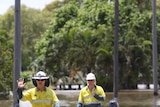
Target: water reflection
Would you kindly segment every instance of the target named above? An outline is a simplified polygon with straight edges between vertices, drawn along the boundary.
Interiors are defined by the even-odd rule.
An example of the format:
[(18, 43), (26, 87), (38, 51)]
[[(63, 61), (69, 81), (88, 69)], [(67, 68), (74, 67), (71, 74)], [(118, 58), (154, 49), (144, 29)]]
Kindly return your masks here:
[[(118, 102), (120, 107), (159, 107), (153, 104), (155, 104), (153, 100), (154, 100), (155, 96), (154, 98), (153, 93), (152, 91), (137, 91), (133, 90), (135, 91), (128, 90), (130, 91), (120, 91), (118, 95)], [(60, 92), (62, 91), (56, 91), (57, 95), (61, 101), (61, 106), (64, 107), (76, 107), (76, 105), (78, 98), (79, 91), (66, 91)], [(113, 93), (107, 92), (106, 95), (107, 96), (105, 101), (103, 102), (102, 103), (102, 107), (107, 107), (109, 102), (109, 101), (113, 99)]]
[(55, 91), (57, 95), (60, 100), (61, 104), (61, 107), (76, 107), (77, 99), (78, 101), (79, 90), (68, 90), (64, 91)]
[[(120, 91), (118, 94), (118, 102), (120, 107), (160, 107), (160, 100), (159, 96), (153, 96), (153, 92), (150, 90), (143, 91), (135, 90), (127, 90), (125, 91)], [(60, 100), (61, 104), (61, 107), (76, 107), (77, 99), (78, 101), (79, 90), (67, 90), (63, 91), (59, 90), (57, 90), (55, 91), (57, 95)], [(106, 99), (103, 103), (102, 101), (102, 107), (108, 107), (108, 105), (109, 101), (113, 99), (113, 93), (109, 92), (107, 92), (106, 95)], [(0, 100), (0, 105), (1, 105), (0, 107), (12, 107), (12, 101), (14, 100)], [(154, 105), (157, 104), (159, 105)]]

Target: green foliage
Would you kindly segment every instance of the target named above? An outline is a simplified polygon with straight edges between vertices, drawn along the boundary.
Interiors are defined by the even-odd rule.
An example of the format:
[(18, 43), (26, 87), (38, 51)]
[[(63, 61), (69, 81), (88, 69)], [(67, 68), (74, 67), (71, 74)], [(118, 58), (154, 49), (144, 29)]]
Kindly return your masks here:
[(31, 89), (29, 88), (34, 87), (33, 82), (32, 84), (32, 79), (31, 79), (33, 75), (33, 72), (31, 71), (24, 71), (20, 73), (20, 77), (24, 79), (26, 86), (25, 84), (25, 89)]
[[(39, 40), (40, 36), (45, 30), (49, 23), (45, 21), (43, 15), (42, 17), (41, 11), (35, 9), (24, 7), (26, 6), (22, 6), (21, 8), (22, 16), (21, 14), (22, 22), (21, 20), (22, 25), (21, 23), (22, 29), (21, 28), (22, 32), (21, 34), (22, 38), (22, 48), (23, 46), (22, 55), (22, 70), (26, 70), (29, 68), (27, 68), (33, 60), (35, 60), (36, 55), (35, 52), (34, 45), (35, 45), (37, 40)], [(27, 56), (29, 57), (24, 57)], [(47, 18), (46, 20), (48, 20)]]
[[(21, 14), (22, 22), (21, 26), (22, 44), (22, 72), (28, 69), (32, 69), (33, 71), (44, 70), (51, 76), (56, 80), (63, 77), (70, 76), (70, 72), (76, 68), (80, 69), (84, 75), (89, 72), (94, 72), (97, 76), (97, 81), (99, 85), (104, 85), (105, 90), (111, 91), (111, 89), (113, 82), (113, 73), (114, 37), (114, 29), (115, 25), (114, 16), (114, 2), (109, 3), (105, 0), (66, 0), (63, 2), (55, 1), (45, 7), (46, 8), (42, 11), (22, 6)], [(136, 84), (142, 82), (147, 84), (152, 83), (152, 65), (151, 61), (152, 59), (152, 47), (151, 49), (152, 41), (152, 25), (152, 21), (151, 0), (134, 0), (120, 0), (119, 5), (119, 67), (120, 77), (119, 82), (120, 88), (136, 88)], [(1, 58), (3, 61), (5, 55), (10, 56), (12, 52), (13, 47), (14, 27), (14, 20), (13, 5), (4, 16), (0, 16), (0, 29), (6, 31), (1, 31), (1, 35), (5, 35), (0, 38), (2, 45), (0, 49), (2, 53)], [(160, 38), (159, 33), (160, 32), (159, 27), (160, 27), (159, 20), (160, 13), (158, 6), (157, 19), (157, 42)], [(3, 66), (1, 67), (6, 70), (2, 71), (11, 73), (8, 66)], [(13, 61), (12, 57), (6, 57), (10, 59), (8, 63), (12, 65)], [(29, 75), (26, 73), (23, 77), (28, 78)], [(160, 47), (158, 49), (158, 56), (160, 51)], [(160, 43), (158, 41), (158, 48), (159, 47)]]
[[(46, 71), (50, 72), (56, 77), (60, 77), (64, 75), (68, 75), (72, 69), (76, 68), (80, 68), (84, 74), (88, 72), (93, 71), (99, 76), (97, 77), (102, 77), (101, 74), (110, 77), (107, 81), (107, 83), (111, 83), (113, 74), (113, 53), (114, 18), (114, 7), (113, 3), (108, 3), (104, 0), (96, 1), (98, 0), (84, 0), (83, 3), (78, 5), (78, 2), (74, 4), (72, 2), (62, 5), (54, 10), (55, 14), (51, 24), (47, 31), (43, 34), (40, 42), (36, 45), (36, 49), (40, 52), (40, 56), (44, 55), (43, 56), (45, 63)], [(151, 74), (151, 62), (149, 61), (151, 58), (151, 47), (151, 16), (150, 11), (143, 10), (147, 7), (146, 2), (134, 1), (125, 1), (121, 0), (119, 7), (119, 18), (120, 22), (119, 37), (119, 57), (121, 77), (120, 80), (120, 84), (122, 88), (135, 88), (137, 83), (141, 81), (146, 82), (150, 82), (149, 78), (152, 77), (144, 74)], [(143, 80), (135, 80), (135, 78), (138, 78), (140, 74), (143, 74)], [(90, 69), (85, 70), (86, 67)], [(146, 9), (150, 10), (149, 8)]]
[[(120, 60), (120, 73), (121, 71), (120, 77), (125, 77), (119, 81), (125, 88), (136, 88), (136, 84), (139, 82), (150, 83), (151, 81), (146, 74), (151, 74), (151, 65), (152, 65), (151, 61), (148, 60), (152, 58), (150, 57), (152, 53), (151, 46), (151, 40), (152, 42), (151, 35), (152, 28), (151, 25), (151, 20), (150, 12), (143, 11), (145, 12), (140, 11), (138, 7), (135, 7), (138, 5), (132, 4), (134, 6), (129, 6), (129, 5), (125, 7), (122, 5), (120, 5), (120, 35), (124, 35), (123, 36), (119, 38), (119, 42)], [(143, 80), (140, 80), (138, 81), (133, 78), (138, 78), (139, 74), (143, 74)], [(128, 81), (128, 83), (125, 82)], [(128, 84), (131, 83), (133, 84)], [(145, 81), (144, 79), (145, 77)]]
[(0, 54), (1, 52), (0, 57), (0, 79), (1, 77), (0, 86), (0, 92), (6, 92), (11, 90), (12, 82), (13, 78), (12, 77), (13, 73), (12, 75), (13, 65), (13, 54), (12, 56), (13, 51), (12, 47), (13, 45), (9, 40), (8, 42), (8, 37), (9, 37), (6, 31), (2, 30), (0, 30)]
[[(21, 30), (22, 56), (22, 71), (27, 70), (31, 62), (34, 60), (36, 56), (34, 46), (36, 42), (37, 41), (38, 41), (40, 36), (45, 30), (48, 26), (51, 19), (50, 17), (45, 18), (48, 14), (43, 13), (42, 14), (40, 10), (29, 8), (28, 9), (25, 5), (21, 6)], [(1, 68), (0, 72), (1, 72), (0, 76), (1, 78), (5, 78), (0, 84), (0, 89), (4, 90), (12, 90), (12, 80), (13, 62), (13, 52), (14, 32), (14, 23), (15, 25), (14, 18), (14, 6), (11, 6), (6, 13), (2, 16), (0, 16), (0, 59), (1, 65), (0, 63)]]
[[(56, 14), (52, 21), (53, 24), (51, 26), (48, 31), (41, 37), (46, 39), (41, 39), (40, 43), (38, 43), (41, 48), (38, 48), (39, 53), (44, 52), (44, 54), (39, 54), (42, 55), (46, 55), (45, 57), (46, 71), (52, 71), (52, 75), (58, 78), (65, 75), (69, 75), (71, 69), (73, 69), (76, 67), (80, 67), (83, 71), (86, 67), (91, 69), (89, 70), (93, 70), (95, 69), (94, 64), (95, 66), (96, 52), (96, 46), (99, 46), (100, 42), (100, 38), (105, 37), (106, 33), (107, 35), (105, 23), (108, 21), (104, 21), (104, 16), (107, 16), (107, 13), (104, 11), (112, 7), (108, 6), (108, 8), (103, 8), (96, 12), (99, 12), (99, 15), (97, 13), (97, 19), (93, 19), (99, 21), (95, 23), (101, 23), (97, 25), (96, 26), (96, 30), (91, 30), (93, 29), (90, 25), (85, 22), (87, 24), (83, 25), (82, 21), (85, 21), (81, 19), (82, 17), (81, 10), (83, 10), (83, 5), (78, 12), (77, 10), (79, 6), (75, 7), (77, 6), (71, 4), (67, 4), (62, 8), (58, 9)], [(107, 6), (102, 2), (103, 3), (97, 2), (100, 3), (98, 6), (101, 7), (101, 5)], [(89, 13), (93, 14), (92, 18), (94, 18), (94, 12), (92, 11)], [(111, 29), (111, 25), (112, 24), (108, 23), (109, 27), (107, 27)], [(88, 13), (87, 11), (86, 15), (82, 15), (87, 17)], [(103, 17), (99, 17), (100, 13)], [(112, 22), (113, 20), (113, 16), (111, 16)], [(49, 38), (52, 41), (48, 42)], [(43, 44), (45, 44), (45, 47), (42, 47)], [(84, 12), (89, 9), (86, 9)], [(43, 50), (48, 49), (45, 51)], [(106, 42), (105, 39), (104, 42)], [(70, 18), (67, 17), (69, 16)]]

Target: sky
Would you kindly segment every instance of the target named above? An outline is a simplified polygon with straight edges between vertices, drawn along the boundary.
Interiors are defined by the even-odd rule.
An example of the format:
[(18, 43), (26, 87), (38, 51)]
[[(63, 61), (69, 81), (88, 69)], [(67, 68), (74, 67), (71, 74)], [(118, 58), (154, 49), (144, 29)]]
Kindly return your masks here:
[[(43, 9), (45, 6), (55, 0), (20, 0), (21, 5), (22, 4), (25, 4), (27, 7), (39, 9)], [(0, 0), (0, 15), (4, 15), (2, 14), (6, 13), (10, 6), (15, 5), (15, 0)]]

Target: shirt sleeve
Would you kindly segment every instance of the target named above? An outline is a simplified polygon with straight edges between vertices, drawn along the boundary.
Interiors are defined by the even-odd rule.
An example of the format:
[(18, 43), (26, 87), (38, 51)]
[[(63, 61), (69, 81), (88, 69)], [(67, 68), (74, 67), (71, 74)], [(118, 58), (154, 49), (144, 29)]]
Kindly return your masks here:
[(83, 94), (82, 89), (79, 94), (77, 105), (77, 107), (83, 107), (83, 97), (82, 92)]
[(102, 87), (99, 86), (98, 90), (98, 94), (97, 92), (94, 96), (97, 100), (104, 101), (105, 99), (105, 93)]
[(58, 105), (54, 107), (60, 107), (58, 106), (59, 104), (59, 100), (57, 96), (53, 90), (52, 89), (53, 99), (52, 100), (54, 105)]
[(60, 107), (60, 102), (58, 100), (54, 105), (54, 107)]
[(78, 102), (77, 105), (77, 107), (83, 107), (83, 104), (80, 102)]
[(19, 88), (17, 89), (18, 99), (21, 99), (23, 96), (22, 90), (23, 91), (24, 90)]
[(94, 95), (94, 96), (97, 100), (102, 101), (106, 100), (105, 99), (105, 97), (97, 94)]
[(21, 100), (24, 101), (32, 101), (31, 92), (33, 91), (30, 89), (28, 90), (27, 91), (23, 93), (23, 96)]

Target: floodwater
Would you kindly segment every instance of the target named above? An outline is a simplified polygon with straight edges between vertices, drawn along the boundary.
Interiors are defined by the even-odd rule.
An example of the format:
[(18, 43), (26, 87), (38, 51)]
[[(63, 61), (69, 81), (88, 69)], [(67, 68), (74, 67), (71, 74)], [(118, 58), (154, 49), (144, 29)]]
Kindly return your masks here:
[[(155, 96), (154, 98), (153, 93), (151, 90), (144, 91), (146, 90), (141, 91), (139, 90), (130, 91), (132, 90), (128, 90), (124, 91), (120, 91), (118, 94), (118, 102), (120, 107), (159, 107), (158, 106), (156, 103), (157, 106), (155, 106), (154, 100)], [(76, 105), (78, 97), (79, 91), (67, 91), (63, 93), (64, 92), (57, 91), (57, 94), (59, 98), (61, 101), (61, 107), (76, 107)], [(106, 100), (102, 102), (102, 107), (108, 107), (109, 100), (110, 102), (114, 97), (113, 98), (113, 94), (114, 93), (108, 92), (106, 94)], [(156, 96), (157, 101), (158, 103), (158, 99)], [(159, 101), (160, 103), (160, 99), (159, 97)], [(66, 100), (67, 99), (69, 100)], [(160, 104), (159, 106), (160, 107)]]
[[(118, 102), (120, 107), (160, 107), (160, 97), (158, 96), (153, 96), (153, 91), (151, 90), (126, 90), (124, 91), (119, 91), (118, 94)], [(79, 90), (55, 90), (55, 92), (57, 95), (60, 101), (61, 107), (76, 107), (77, 99), (78, 101)], [(112, 92), (106, 92), (106, 100), (102, 102), (102, 107), (108, 107), (109, 100), (110, 102), (114, 97)], [(0, 100), (0, 107), (13, 107), (13, 100)], [(20, 102), (20, 107), (30, 107), (30, 104), (27, 105), (27, 103)]]

